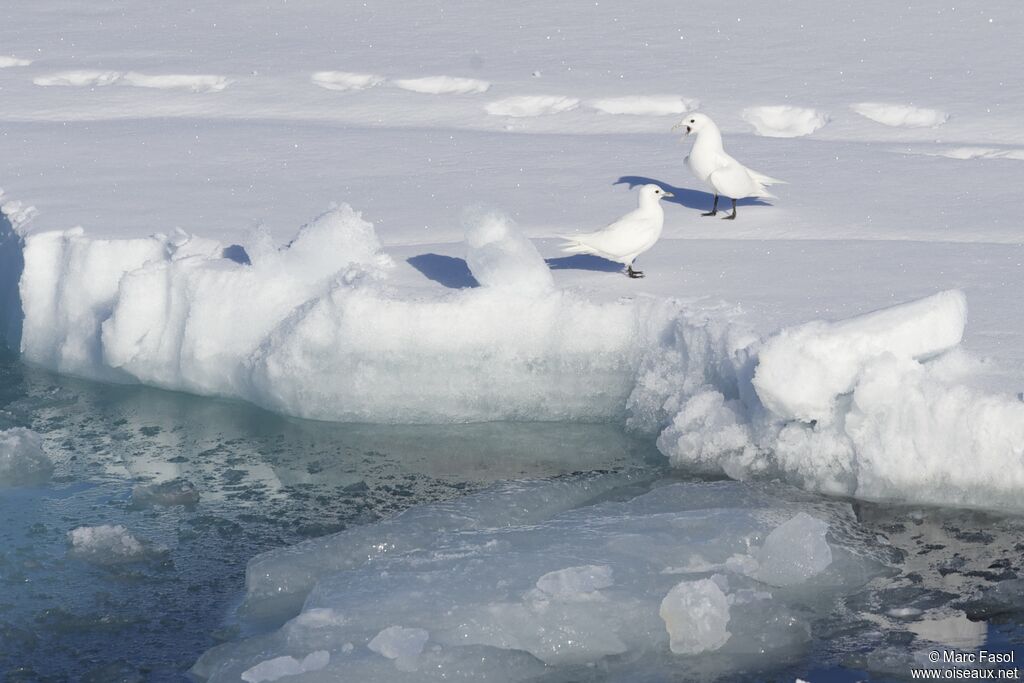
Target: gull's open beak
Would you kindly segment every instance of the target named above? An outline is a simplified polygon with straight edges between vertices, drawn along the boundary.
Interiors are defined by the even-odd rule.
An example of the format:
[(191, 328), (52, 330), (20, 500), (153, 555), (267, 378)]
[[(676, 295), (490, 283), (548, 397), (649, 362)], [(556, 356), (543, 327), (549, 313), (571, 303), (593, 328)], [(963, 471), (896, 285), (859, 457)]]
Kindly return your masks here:
[(677, 129), (685, 127), (685, 132), (687, 135), (691, 133), (691, 127), (687, 125), (685, 126), (684, 126), (683, 122), (681, 122), (673, 126), (671, 130), (673, 131)]

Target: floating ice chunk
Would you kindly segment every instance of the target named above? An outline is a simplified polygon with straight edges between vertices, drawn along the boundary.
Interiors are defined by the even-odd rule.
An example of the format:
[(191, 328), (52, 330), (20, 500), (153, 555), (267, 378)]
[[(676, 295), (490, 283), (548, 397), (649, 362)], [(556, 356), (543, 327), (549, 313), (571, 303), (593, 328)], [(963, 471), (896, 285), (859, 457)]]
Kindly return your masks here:
[(925, 613), (921, 619), (907, 624), (907, 629), (916, 634), (919, 638), (965, 651), (976, 650), (985, 644), (988, 634), (988, 624), (984, 621), (971, 621), (964, 612), (956, 610), (933, 613)]
[(33, 60), (24, 59), (11, 56), (0, 56), (0, 68), (9, 68), (14, 67), (27, 66), (31, 64)]
[(416, 660), (422, 652), (425, 645), (429, 638), (429, 634), (427, 630), (420, 628), (404, 628), (400, 626), (391, 626), (380, 631), (367, 645), (370, 650), (376, 652), (389, 659), (395, 660), (396, 665), (400, 670), (411, 671), (416, 670)]
[(147, 554), (147, 547), (122, 525), (102, 525), (91, 527), (83, 526), (74, 529), (67, 534), (71, 546), (70, 553), (79, 558), (95, 564), (105, 565), (136, 561), (144, 558)]
[(442, 76), (435, 76), (411, 79), (401, 79), (390, 81), (394, 86), (409, 91), (427, 94), (476, 94), (486, 92), (490, 87), (490, 83), (479, 79)]
[(179, 506), (192, 507), (198, 503), (200, 495), (192, 482), (182, 479), (176, 479), (156, 484), (148, 485), (138, 485), (132, 488), (131, 503), (133, 507), (140, 508), (159, 506)]
[(8, 430), (0, 431), (0, 487), (27, 486), (39, 485), (48, 481), (53, 472), (53, 464), (43, 450), (41, 437), (33, 431), (23, 428), (15, 428)]
[(753, 381), (758, 396), (767, 408), (782, 418), (827, 422), (832, 419), (837, 396), (852, 391), (867, 362), (886, 354), (902, 358), (917, 359), (935, 355), (956, 346), (961, 340), (966, 322), (967, 306), (963, 292), (951, 290), (923, 299), (837, 322), (815, 322), (783, 330), (768, 341), (760, 351), (758, 366)]
[(515, 96), (492, 102), (485, 106), (485, 110), (488, 114), (496, 116), (505, 116), (515, 118), (532, 117), (569, 111), (578, 108), (579, 100), (575, 98), (560, 96), (538, 96)]
[(264, 661), (248, 669), (241, 674), (241, 679), (247, 683), (269, 683), (282, 678), (320, 670), (325, 668), (330, 661), (330, 653), (325, 650), (319, 650), (310, 653), (300, 660), (290, 656), (281, 656)]
[(152, 75), (135, 72), (128, 72), (118, 80), (118, 84), (137, 87), (159, 89), (183, 89), (198, 93), (219, 92), (227, 88), (231, 81), (226, 77), (218, 75), (202, 74), (174, 74)]
[(829, 527), (828, 523), (811, 516), (804, 512), (800, 512), (795, 516), (772, 531), (766, 539), (758, 554), (759, 566), (756, 577), (765, 583), (782, 587), (802, 583), (825, 570), (832, 562), (832, 551), (826, 539), (826, 534)]
[(339, 91), (361, 90), (379, 85), (385, 81), (383, 77), (371, 74), (366, 74), (338, 71), (321, 71), (312, 74), (311, 79), (313, 83), (325, 89)]
[(670, 637), (670, 650), (677, 654), (692, 655), (721, 648), (729, 639), (731, 634), (727, 628), (730, 620), (730, 608), (727, 596), (713, 579), (702, 579), (695, 581), (683, 581), (674, 586), (661, 602), (659, 612)]
[(828, 117), (824, 114), (813, 109), (786, 105), (762, 106), (747, 108), (742, 113), (742, 118), (754, 127), (756, 133), (761, 136), (769, 137), (788, 138), (806, 136), (825, 126), (828, 122)]
[(490, 213), (473, 220), (466, 233), (467, 253), (466, 262), (476, 280), (485, 287), (510, 289), (523, 294), (537, 294), (552, 290), (554, 282), (549, 268), (533, 244), (519, 232), (508, 217), (495, 213)]
[(934, 109), (920, 108), (908, 105), (866, 102), (852, 105), (853, 111), (869, 119), (888, 126), (913, 128), (928, 127), (936, 127), (945, 123), (949, 117), (947, 113)]
[(88, 87), (105, 86), (112, 85), (121, 79), (123, 74), (117, 71), (85, 70), (74, 70), (61, 72), (43, 76), (39, 76), (33, 79), (34, 84), (40, 86)]
[(547, 573), (538, 579), (536, 583), (537, 589), (552, 599), (565, 601), (584, 600), (593, 599), (598, 596), (600, 590), (613, 585), (612, 568), (605, 565), (585, 565), (583, 566), (571, 567)]
[(694, 99), (668, 95), (660, 96), (628, 96), (598, 99), (587, 103), (590, 107), (603, 113), (615, 115), (646, 115), (650, 116), (673, 115), (696, 110), (700, 103)]

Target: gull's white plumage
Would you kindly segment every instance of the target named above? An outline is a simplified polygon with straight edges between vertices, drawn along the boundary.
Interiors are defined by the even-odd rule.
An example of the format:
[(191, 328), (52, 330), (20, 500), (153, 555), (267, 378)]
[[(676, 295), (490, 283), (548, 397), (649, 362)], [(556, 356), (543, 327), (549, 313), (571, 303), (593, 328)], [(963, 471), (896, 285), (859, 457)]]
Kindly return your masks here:
[(716, 195), (715, 208), (709, 215), (713, 215), (717, 210), (717, 197), (721, 195), (732, 199), (734, 211), (731, 217), (735, 217), (735, 200), (747, 197), (775, 198), (765, 187), (775, 184), (784, 184), (785, 182), (749, 169), (725, 152), (720, 130), (710, 118), (703, 114), (689, 114), (677, 127), (685, 127), (687, 134), (695, 133), (696, 137), (690, 153), (684, 161), (697, 178), (711, 187)]
[(638, 271), (633, 271), (632, 264), (638, 256), (651, 248), (659, 239), (663, 229), (664, 219), (664, 212), (660, 204), (662, 198), (674, 196), (655, 184), (646, 184), (639, 191), (638, 207), (601, 230), (589, 233), (563, 237), (568, 241), (563, 246), (563, 252), (590, 254), (627, 265), (627, 274), (631, 276), (643, 275)]

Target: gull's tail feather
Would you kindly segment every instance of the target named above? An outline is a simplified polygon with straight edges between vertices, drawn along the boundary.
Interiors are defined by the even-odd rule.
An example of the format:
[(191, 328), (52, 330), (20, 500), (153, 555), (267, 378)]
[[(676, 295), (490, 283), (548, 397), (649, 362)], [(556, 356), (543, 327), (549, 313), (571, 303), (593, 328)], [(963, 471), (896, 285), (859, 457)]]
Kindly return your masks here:
[(758, 192), (754, 196), (765, 198), (775, 199), (777, 197), (769, 192), (765, 187), (777, 184), (788, 184), (788, 182), (783, 180), (777, 179), (747, 168), (748, 173), (754, 181), (758, 188)]
[(566, 253), (578, 254), (583, 253), (595, 253), (595, 250), (578, 239), (574, 237), (566, 235), (558, 235), (560, 239), (564, 240), (562, 245), (560, 245), (561, 250)]

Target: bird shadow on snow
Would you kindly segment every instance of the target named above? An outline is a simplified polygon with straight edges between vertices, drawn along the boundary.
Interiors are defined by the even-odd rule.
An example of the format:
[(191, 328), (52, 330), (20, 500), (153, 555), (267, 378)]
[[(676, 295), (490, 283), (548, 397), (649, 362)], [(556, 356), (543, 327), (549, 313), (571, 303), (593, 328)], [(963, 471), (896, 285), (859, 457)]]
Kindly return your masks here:
[(426, 277), (448, 288), (455, 289), (479, 287), (479, 284), (473, 275), (464, 259), (433, 253), (425, 253), (408, 258), (407, 262)]
[[(675, 197), (663, 199), (667, 203), (674, 203), (689, 208), (710, 211), (714, 201), (714, 195), (704, 191), (672, 186), (659, 180), (641, 176), (622, 176), (613, 185), (628, 184), (630, 189), (647, 184), (654, 184), (673, 194)], [(737, 206), (770, 206), (770, 204), (757, 197), (749, 197), (737, 200)], [(722, 198), (719, 203), (719, 210), (729, 209), (730, 203), (728, 199)]]
[(545, 259), (551, 270), (582, 270), (604, 272), (618, 272), (623, 270), (623, 266), (619, 263), (613, 262), (597, 256), (586, 254), (577, 254), (575, 255)]

